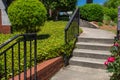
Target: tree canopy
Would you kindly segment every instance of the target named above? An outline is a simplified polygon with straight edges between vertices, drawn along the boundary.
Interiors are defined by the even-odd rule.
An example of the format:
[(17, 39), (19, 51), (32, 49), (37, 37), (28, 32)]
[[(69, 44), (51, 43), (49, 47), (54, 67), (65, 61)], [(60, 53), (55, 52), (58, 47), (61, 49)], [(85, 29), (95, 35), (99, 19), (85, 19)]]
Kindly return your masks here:
[(111, 8), (118, 8), (119, 5), (120, 7), (120, 0), (107, 0), (104, 4), (104, 6)]
[(60, 9), (63, 10), (61, 9), (68, 10), (73, 10), (75, 8), (77, 0), (53, 0), (55, 1), (49, 0), (42, 0), (42, 1), (48, 10), (49, 9), (56, 10), (56, 9)]
[(48, 17), (53, 17), (51, 18), (55, 17), (53, 18), (58, 17), (58, 13), (61, 11), (73, 11), (75, 9), (77, 0), (53, 0), (55, 1), (49, 0), (41, 0), (45, 6), (48, 12)]

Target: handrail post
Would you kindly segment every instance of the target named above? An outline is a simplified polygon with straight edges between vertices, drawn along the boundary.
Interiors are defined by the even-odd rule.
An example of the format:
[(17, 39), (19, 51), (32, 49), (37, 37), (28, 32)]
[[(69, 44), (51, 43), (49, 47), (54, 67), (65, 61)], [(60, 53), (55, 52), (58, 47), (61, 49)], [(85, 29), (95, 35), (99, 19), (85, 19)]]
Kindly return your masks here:
[(35, 77), (34, 75), (35, 79), (36, 80), (37, 80), (37, 34), (35, 32), (34, 37), (34, 69)]
[(117, 37), (119, 41), (120, 31), (120, 5), (118, 8), (118, 18), (117, 31)]
[(79, 37), (79, 33), (80, 21), (80, 9), (78, 7), (78, 35)]
[(27, 53), (26, 42), (26, 35), (24, 35), (24, 80), (27, 80), (27, 69), (26, 62), (26, 58), (27, 54), (25, 53)]

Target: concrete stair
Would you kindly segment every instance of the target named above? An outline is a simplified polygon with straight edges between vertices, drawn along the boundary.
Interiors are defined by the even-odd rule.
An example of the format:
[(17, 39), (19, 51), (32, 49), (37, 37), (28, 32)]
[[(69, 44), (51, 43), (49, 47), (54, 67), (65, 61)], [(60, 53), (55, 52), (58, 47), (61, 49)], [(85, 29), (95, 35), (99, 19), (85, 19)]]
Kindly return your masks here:
[(106, 51), (110, 49), (111, 44), (100, 43), (90, 42), (77, 42), (76, 45), (77, 48), (82, 49), (86, 49), (99, 50), (106, 50)]
[(78, 48), (74, 49), (73, 54), (74, 57), (82, 57), (89, 58), (102, 59), (107, 59), (109, 57), (110, 53), (109, 51), (105, 51), (97, 50), (83, 49), (76, 49)]
[(73, 57), (70, 62), (71, 64), (72, 65), (81, 66), (95, 68), (99, 68), (104, 69), (105, 67), (103, 64), (103, 62), (106, 60), (98, 59), (91, 58), (79, 57)]
[(115, 41), (111, 38), (93, 38), (81, 37), (79, 35), (78, 40), (78, 42), (94, 42), (105, 43), (109, 43), (107, 44), (111, 43), (110, 44), (114, 42)]
[(113, 41), (115, 39), (110, 38), (106, 38), (92, 37), (85, 37), (87, 36), (83, 37), (85, 36), (80, 37), (79, 35), (78, 40), (77, 44), (76, 42), (76, 47), (73, 51), (73, 55), (72, 53), (73, 57), (69, 60), (71, 61), (69, 61), (70, 65), (78, 66), (87, 67), (101, 69), (105, 69), (106, 67), (104, 65), (104, 61), (106, 61), (106, 59), (110, 56), (110, 52), (109, 52), (111, 45), (112, 47)]

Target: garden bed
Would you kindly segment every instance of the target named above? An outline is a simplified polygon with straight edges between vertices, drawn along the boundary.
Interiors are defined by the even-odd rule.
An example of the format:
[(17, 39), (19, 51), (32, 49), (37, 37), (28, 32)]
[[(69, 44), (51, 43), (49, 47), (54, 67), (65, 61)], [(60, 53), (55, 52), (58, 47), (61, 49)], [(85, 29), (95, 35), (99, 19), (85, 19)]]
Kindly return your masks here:
[[(48, 21), (44, 24), (45, 25), (41, 27), (41, 31), (40, 31), (36, 34), (38, 35), (37, 38), (38, 38), (37, 41), (37, 62), (39, 63), (45, 60), (46, 60), (57, 57), (63, 55), (66, 50), (65, 49), (65, 48), (68, 49), (68, 53), (69, 51), (68, 47), (69, 48), (70, 48), (69, 46), (65, 47), (64, 36), (64, 29), (67, 23), (67, 21), (55, 21), (57, 22), (52, 21)], [(12, 60), (12, 57), (10, 52), (9, 50), (6, 54), (7, 60), (6, 59), (7, 63), (6, 64), (10, 66), (7, 66), (7, 76), (10, 77), (11, 77), (11, 71), (12, 73), (11, 66), (12, 66), (10, 60)], [(16, 45), (14, 49), (15, 52), (14, 57), (14, 66), (15, 70), (14, 71), (16, 76), (18, 73), (18, 53), (17, 48), (18, 46)], [(16, 35), (22, 33), (20, 32), (16, 32), (13, 34), (0, 34), (1, 38), (0, 39), (0, 44), (1, 44), (10, 38)], [(0, 75), (3, 75), (4, 73), (4, 60), (3, 56), (0, 56), (1, 61), (0, 64), (1, 72), (0, 70)], [(21, 72), (23, 71), (24, 57), (23, 48), (21, 48), (21, 54), (20, 52), (21, 57), (21, 61), (20, 59), (21, 65)], [(30, 64), (29, 61), (30, 63), (29, 58), (29, 54), (27, 54), (28, 58), (27, 59), (27, 69), (28, 69)], [(29, 46), (29, 42), (27, 42), (27, 46)], [(23, 44), (24, 43), (19, 44), (22, 46)], [(28, 48), (27, 50), (29, 52), (30, 52)], [(1, 49), (0, 52), (2, 51)], [(33, 58), (33, 55), (32, 56)]]

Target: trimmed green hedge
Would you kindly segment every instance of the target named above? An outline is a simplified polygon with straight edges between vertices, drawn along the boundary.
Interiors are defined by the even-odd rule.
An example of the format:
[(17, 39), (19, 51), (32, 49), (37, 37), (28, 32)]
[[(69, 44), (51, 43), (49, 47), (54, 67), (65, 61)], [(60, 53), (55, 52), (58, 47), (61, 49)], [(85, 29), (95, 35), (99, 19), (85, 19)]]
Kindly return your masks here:
[(90, 21), (96, 21), (101, 22), (103, 19), (103, 15), (104, 15), (103, 11), (103, 7), (101, 5), (97, 4), (87, 4), (81, 7), (80, 8), (80, 17), (83, 19)]

